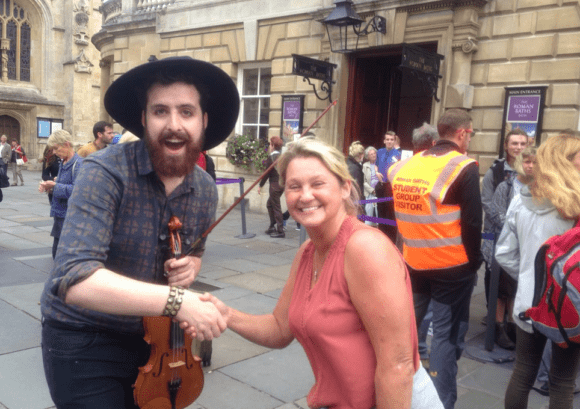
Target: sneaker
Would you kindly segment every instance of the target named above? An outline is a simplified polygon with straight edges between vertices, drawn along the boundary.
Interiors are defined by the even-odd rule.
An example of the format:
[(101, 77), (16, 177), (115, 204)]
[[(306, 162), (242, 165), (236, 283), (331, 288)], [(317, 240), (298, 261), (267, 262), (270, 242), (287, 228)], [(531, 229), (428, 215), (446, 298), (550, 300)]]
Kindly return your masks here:
[(275, 238), (285, 238), (285, 234), (282, 230), (282, 232), (275, 231), (275, 232), (270, 234), (270, 237)]

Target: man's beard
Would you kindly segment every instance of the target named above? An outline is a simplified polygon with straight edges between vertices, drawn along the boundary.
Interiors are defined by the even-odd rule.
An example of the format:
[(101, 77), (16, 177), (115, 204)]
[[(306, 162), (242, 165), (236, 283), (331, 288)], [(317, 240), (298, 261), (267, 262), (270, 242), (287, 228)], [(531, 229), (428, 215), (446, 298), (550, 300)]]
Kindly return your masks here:
[[(144, 134), (145, 141), (154, 170), (161, 176), (168, 177), (182, 177), (192, 172), (196, 164), (201, 151), (203, 142), (205, 138), (204, 132), (202, 133), (199, 144), (194, 141), (195, 140), (185, 133), (173, 133), (165, 132), (158, 137), (154, 142), (146, 128)], [(178, 138), (185, 142), (186, 151), (184, 156), (165, 155), (163, 152), (164, 141), (169, 138), (173, 139)]]

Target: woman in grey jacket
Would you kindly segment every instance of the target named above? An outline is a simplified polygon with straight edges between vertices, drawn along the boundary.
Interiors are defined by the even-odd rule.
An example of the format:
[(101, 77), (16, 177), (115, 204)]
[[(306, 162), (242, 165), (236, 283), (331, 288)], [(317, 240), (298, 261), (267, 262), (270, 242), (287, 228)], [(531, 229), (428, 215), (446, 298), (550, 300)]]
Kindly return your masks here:
[[(528, 395), (536, 377), (547, 338), (534, 330), (529, 322), (521, 319), (520, 314), (525, 312), (532, 304), (535, 283), (534, 272), (534, 261), (539, 247), (550, 237), (561, 234), (571, 228), (580, 214), (580, 137), (563, 134), (549, 139), (538, 149), (535, 173), (535, 181), (529, 186), (524, 186), (519, 195), (514, 197), (507, 212), (506, 221), (498, 241), (495, 254), (498, 262), (518, 283), (513, 313), (513, 317), (517, 326), (516, 363), (506, 392), (505, 407), (511, 409), (527, 409)], [(573, 395), (580, 356), (580, 345), (564, 349), (553, 344), (553, 352), (550, 376), (550, 408), (572, 408)]]

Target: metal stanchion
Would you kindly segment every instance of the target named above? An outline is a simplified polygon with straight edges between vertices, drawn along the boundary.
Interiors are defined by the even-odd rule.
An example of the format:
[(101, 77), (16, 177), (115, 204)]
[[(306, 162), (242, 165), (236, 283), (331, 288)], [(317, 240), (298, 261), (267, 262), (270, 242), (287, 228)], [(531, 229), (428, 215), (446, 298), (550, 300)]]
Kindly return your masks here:
[[(244, 239), (252, 238), (256, 236), (256, 234), (252, 233), (247, 233), (246, 226), (245, 204), (245, 200), (241, 200), (241, 208), (242, 230), (242, 234), (234, 237)], [(243, 176), (240, 180), (239, 184), (240, 190), (240, 195), (244, 195), (244, 179)]]

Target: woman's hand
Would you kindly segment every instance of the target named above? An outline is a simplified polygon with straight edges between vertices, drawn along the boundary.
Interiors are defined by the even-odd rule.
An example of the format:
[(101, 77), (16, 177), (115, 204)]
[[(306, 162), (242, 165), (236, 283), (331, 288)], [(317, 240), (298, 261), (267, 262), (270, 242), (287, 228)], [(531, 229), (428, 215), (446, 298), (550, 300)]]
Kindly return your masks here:
[(44, 181), (40, 182), (39, 187), (39, 192), (44, 193), (42, 192), (47, 192), (47, 193), (51, 192), (56, 184), (56, 182), (48, 180), (49, 181)]
[(206, 340), (211, 340), (220, 336), (227, 328), (226, 322), (214, 304), (207, 301), (202, 301), (200, 295), (186, 290), (180, 310), (175, 318), (180, 322), (180, 327), (186, 331), (191, 336), (196, 338), (201, 341)]
[(193, 256), (188, 256), (178, 259), (168, 259), (164, 264), (164, 268), (165, 274), (168, 279), (168, 284), (172, 286), (180, 286), (186, 288), (188, 288), (194, 281), (201, 268), (201, 258)]

